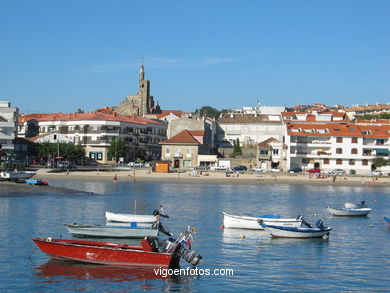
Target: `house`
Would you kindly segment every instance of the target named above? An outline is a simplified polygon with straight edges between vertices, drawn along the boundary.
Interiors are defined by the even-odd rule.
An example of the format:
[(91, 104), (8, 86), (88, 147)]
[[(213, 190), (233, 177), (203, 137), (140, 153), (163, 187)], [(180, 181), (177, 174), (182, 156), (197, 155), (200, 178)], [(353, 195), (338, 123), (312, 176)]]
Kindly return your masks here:
[(161, 159), (165, 161), (170, 161), (171, 168), (188, 169), (198, 167), (199, 161), (198, 159), (199, 155), (208, 155), (210, 152), (210, 146), (204, 142), (204, 131), (202, 130), (195, 131), (191, 130), (183, 130), (174, 136), (168, 139), (164, 140), (159, 143), (162, 147), (161, 154)]
[(257, 145), (257, 153), (256, 158), (257, 166), (265, 171), (268, 171), (272, 169), (278, 169), (281, 171), (287, 171), (287, 146), (275, 138), (272, 137), (262, 142)]

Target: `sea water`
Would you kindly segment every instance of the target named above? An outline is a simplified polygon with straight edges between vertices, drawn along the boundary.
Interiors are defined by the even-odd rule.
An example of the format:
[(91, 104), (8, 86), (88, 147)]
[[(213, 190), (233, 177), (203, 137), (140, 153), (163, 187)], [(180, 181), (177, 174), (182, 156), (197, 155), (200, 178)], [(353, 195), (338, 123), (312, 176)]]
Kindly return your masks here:
[[(52, 194), (48, 193), (8, 195), (0, 192), (0, 292), (49, 292), (66, 291), (103, 292), (232, 292), (329, 291), (388, 292), (390, 285), (390, 269), (389, 255), (390, 231), (385, 225), (383, 217), (390, 216), (390, 192), (388, 187), (374, 186), (346, 186), (291, 184), (278, 184), (251, 182), (218, 183), (200, 182), (122, 182), (73, 180), (69, 181), (51, 180), (49, 184), (92, 192), (95, 194)], [(133, 213), (150, 214), (161, 205), (170, 218), (163, 221), (164, 228), (177, 235), (193, 224), (198, 232), (192, 241), (192, 247), (205, 258), (197, 272), (164, 277), (160, 272), (156, 274), (153, 270), (135, 269), (52, 261), (35, 246), (31, 237), (53, 237), (71, 238), (62, 223), (105, 224), (105, 211), (124, 213)], [(292, 239), (272, 239), (267, 231), (257, 231), (221, 229), (223, 211), (232, 214), (258, 216), (265, 214), (274, 214), (293, 219), (302, 214), (305, 220), (312, 223), (321, 218), (326, 226), (332, 226), (329, 239), (296, 240)], [(345, 218), (333, 217), (327, 212), (326, 207), (342, 207), (345, 201), (359, 202), (364, 199), (373, 210), (368, 217)], [(182, 268), (190, 272), (191, 266), (182, 260)]]

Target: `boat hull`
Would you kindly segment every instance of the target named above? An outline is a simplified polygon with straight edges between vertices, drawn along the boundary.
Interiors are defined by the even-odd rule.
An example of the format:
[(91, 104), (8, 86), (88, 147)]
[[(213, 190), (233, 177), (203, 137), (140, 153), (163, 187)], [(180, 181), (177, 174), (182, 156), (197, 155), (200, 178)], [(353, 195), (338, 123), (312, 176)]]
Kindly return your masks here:
[(124, 222), (129, 223), (133, 222), (144, 223), (152, 223), (156, 220), (155, 219), (153, 215), (147, 215), (127, 214), (122, 214), (118, 213), (106, 212), (106, 217), (107, 221), (120, 222)]
[(143, 250), (142, 246), (131, 246), (123, 244), (73, 240), (68, 240), (44, 238), (34, 238), (32, 239), (41, 250), (43, 252), (52, 258), (56, 259), (107, 265), (143, 267), (159, 267), (166, 268), (178, 265), (180, 258), (177, 258), (174, 253), (167, 253), (151, 252)]
[(34, 172), (26, 172), (20, 171), (22, 172), (1, 172), (0, 175), (3, 179), (10, 180), (25, 180), (29, 179), (35, 175), (37, 174)]
[(303, 238), (301, 239), (310, 238), (321, 238), (329, 234), (331, 230), (331, 227), (327, 227), (323, 229), (315, 228), (311, 228), (299, 227), (301, 228), (288, 227), (276, 226), (264, 225), (264, 226), (270, 233), (273, 238)]
[(386, 222), (390, 229), (390, 218), (384, 217), (385, 222)]
[(147, 228), (137, 227), (135, 228), (127, 226), (128, 227), (117, 226), (119, 227), (113, 226), (97, 226), (81, 225), (65, 224), (66, 227), (69, 233), (75, 236), (91, 237), (95, 237), (104, 238), (104, 237), (111, 238), (140, 238), (149, 237), (156, 238), (159, 232), (158, 229)]
[(231, 215), (223, 212), (224, 221), (223, 222), (225, 228), (245, 229), (260, 230), (264, 230), (264, 227), (259, 225), (259, 220), (262, 220), (264, 224), (271, 225), (276, 225), (290, 227), (300, 227), (302, 223), (302, 220), (294, 219), (290, 219), (278, 218), (280, 219), (270, 218), (253, 217), (247, 216), (239, 216)]
[(334, 216), (350, 217), (357, 216), (367, 216), (371, 211), (371, 209), (369, 208), (350, 209), (339, 209), (327, 207), (328, 211)]

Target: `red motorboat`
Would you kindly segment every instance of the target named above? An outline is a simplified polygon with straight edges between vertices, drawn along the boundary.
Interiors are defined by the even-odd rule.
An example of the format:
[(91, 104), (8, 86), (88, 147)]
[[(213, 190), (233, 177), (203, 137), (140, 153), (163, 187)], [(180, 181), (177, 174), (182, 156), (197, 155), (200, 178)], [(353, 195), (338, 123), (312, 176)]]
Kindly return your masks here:
[(187, 249), (183, 246), (189, 243), (193, 230), (181, 233), (177, 240), (170, 238), (163, 243), (159, 243), (156, 239), (146, 238), (142, 240), (140, 247), (126, 244), (101, 242), (76, 240), (57, 239), (47, 238), (34, 238), (32, 239), (42, 251), (54, 259), (58, 259), (98, 264), (126, 266), (145, 267), (157, 267), (166, 268), (179, 266), (180, 259), (183, 258), (192, 265), (196, 265), (200, 263), (202, 257), (193, 250)]

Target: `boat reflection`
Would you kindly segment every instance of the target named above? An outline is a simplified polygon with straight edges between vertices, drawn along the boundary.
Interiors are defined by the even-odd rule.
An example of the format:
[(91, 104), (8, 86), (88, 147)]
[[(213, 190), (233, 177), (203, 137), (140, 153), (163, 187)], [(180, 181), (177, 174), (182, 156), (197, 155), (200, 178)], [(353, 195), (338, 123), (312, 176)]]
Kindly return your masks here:
[(269, 239), (269, 233), (264, 230), (260, 230), (240, 229), (232, 229), (227, 228), (223, 229), (223, 242), (228, 243), (235, 243), (239, 240), (243, 240), (247, 239), (254, 240), (262, 240)]
[(157, 279), (166, 279), (170, 276), (163, 276), (157, 267), (156, 271), (152, 268), (130, 267), (125, 267), (102, 265), (87, 264), (81, 263), (55, 260), (51, 260), (36, 268), (36, 275), (43, 277), (56, 277), (60, 276), (72, 279), (85, 280), (104, 279), (109, 282), (138, 281), (143, 281)]

